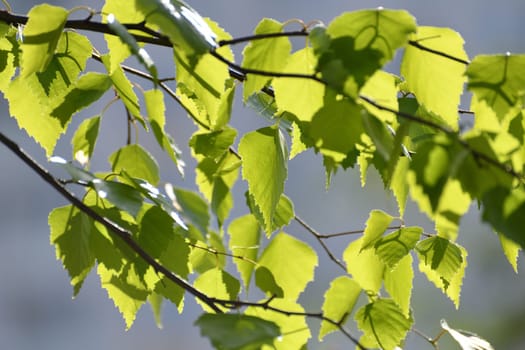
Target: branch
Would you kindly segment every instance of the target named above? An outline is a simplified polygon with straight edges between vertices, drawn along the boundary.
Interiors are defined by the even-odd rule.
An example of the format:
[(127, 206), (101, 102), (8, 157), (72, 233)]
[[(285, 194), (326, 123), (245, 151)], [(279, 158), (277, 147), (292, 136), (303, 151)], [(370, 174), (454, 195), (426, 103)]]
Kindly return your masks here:
[(359, 340), (353, 336), (344, 328), (342, 324), (346, 317), (341, 318), (343, 320), (336, 321), (325, 316), (322, 312), (316, 313), (302, 312), (285, 310), (271, 306), (270, 303), (273, 299), (272, 297), (264, 302), (252, 302), (236, 300), (231, 300), (213, 299), (214, 302), (223, 306), (224, 307), (232, 309), (237, 309), (241, 307), (251, 307), (260, 308), (289, 316), (299, 316), (319, 319), (320, 320), (325, 321), (335, 326), (361, 350), (370, 350), (359, 343)]
[(55, 190), (59, 193), (69, 202), (95, 221), (103, 225), (109, 232), (118, 237), (130, 248), (147, 263), (170, 280), (194, 296), (199, 299), (217, 313), (222, 313), (221, 309), (219, 309), (213, 299), (209, 297), (195, 288), (186, 281), (175, 274), (157, 261), (144, 250), (140, 246), (136, 241), (134, 241), (130, 232), (120, 227), (88, 206), (66, 189), (58, 180), (20, 148), (15, 142), (0, 132), (0, 142), (6, 146), (11, 151)]

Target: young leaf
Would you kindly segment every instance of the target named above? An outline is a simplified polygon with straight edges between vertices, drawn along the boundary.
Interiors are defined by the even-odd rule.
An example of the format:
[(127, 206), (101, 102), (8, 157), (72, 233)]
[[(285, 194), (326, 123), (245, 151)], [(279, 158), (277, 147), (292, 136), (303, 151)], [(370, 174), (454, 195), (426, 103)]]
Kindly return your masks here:
[[(235, 300), (238, 296), (240, 289), (240, 284), (238, 280), (225, 271), (219, 268), (214, 268), (208, 270), (197, 277), (193, 286), (211, 298), (215, 298), (229, 300)], [(199, 299), (196, 301), (201, 305), (205, 311), (213, 311)]]
[(511, 240), (506, 237), (505, 235), (498, 233), (498, 236), (505, 256), (515, 272), (518, 273), (518, 265), (517, 267), (519, 253), (522, 248), (518, 244)]
[[(253, 316), (275, 323), (280, 329), (280, 335), (274, 342), (272, 347), (276, 350), (305, 349), (308, 340), (311, 336), (310, 328), (307, 325), (305, 316), (295, 316), (291, 317), (287, 315), (258, 307), (249, 307), (244, 314)], [(270, 304), (272, 307), (296, 313), (303, 313), (305, 312), (303, 307), (294, 301), (287, 299), (273, 299)]]
[[(429, 281), (431, 281), (436, 287), (440, 288), (443, 293), (447, 295), (454, 304), (456, 308), (459, 308), (461, 288), (464, 275), (467, 265), (467, 252), (464, 248), (453, 243), (444, 243), (443, 246), (447, 246), (451, 245), (452, 249), (442, 249), (443, 247), (437, 249), (438, 258), (433, 260), (441, 260), (440, 266), (436, 269), (432, 264), (424, 260), (417, 249), (419, 260), (419, 270), (424, 273)], [(458, 258), (457, 253), (459, 252), (460, 265), (457, 268), (453, 267), (457, 264)], [(448, 241), (440, 237), (435, 236), (443, 242)], [(450, 276), (448, 278), (444, 276), (445, 274)], [(427, 244), (426, 240), (421, 242)]]
[[(313, 116), (324, 105), (325, 86), (319, 82), (308, 79), (286, 78), (277, 77), (273, 79), (272, 85), (275, 93), (275, 98), (279, 111), (287, 111), (295, 115), (301, 121), (311, 121)], [(290, 73), (314, 74), (317, 61), (311, 48), (307, 47), (292, 54), (289, 58), (284, 71)], [(293, 93), (301, 90), (301, 94)]]
[(447, 322), (443, 319), (441, 322), (441, 327), (451, 335), (457, 342), (461, 347), (462, 350), (494, 350), (491, 344), (485, 340), (481, 338), (475, 334), (469, 332), (461, 331), (452, 328), (448, 326)]
[(163, 150), (167, 152), (170, 157), (177, 167), (177, 169), (182, 176), (184, 176), (184, 169), (185, 163), (180, 157), (180, 150), (178, 149), (170, 135), (165, 130), (165, 111), (164, 96), (161, 90), (157, 89), (144, 91), (144, 100), (148, 117), (149, 124), (158, 143)]
[(107, 75), (93, 72), (88, 72), (77, 80), (72, 87), (62, 99), (58, 105), (51, 111), (51, 116), (59, 120), (64, 129), (69, 122), (73, 114), (87, 107), (100, 99), (103, 94), (108, 90), (111, 85), (111, 81)]
[(286, 143), (279, 129), (267, 127), (252, 132), (246, 133), (241, 140), (239, 146), (239, 153), (242, 158), (242, 172), (243, 178), (247, 181), (250, 194), (253, 198), (262, 215), (264, 228), (267, 233), (272, 232), (272, 226), (276, 208), (284, 189), (284, 183), (287, 176), (287, 168), (288, 152)]
[(28, 15), (29, 19), (24, 29), (24, 38), (22, 46), (22, 75), (26, 77), (33, 73), (45, 71), (53, 58), (68, 15), (68, 11), (62, 7), (58, 7), (47, 4), (42, 4), (34, 7), (29, 11)]
[(158, 206), (152, 205), (144, 205), (137, 218), (139, 229), (136, 234), (136, 238), (141, 247), (150, 255), (155, 258), (159, 258), (163, 253), (174, 236), (173, 220), (167, 213)]
[[(288, 37), (282, 37), (263, 40), (251, 41), (246, 47), (243, 52), (244, 57), (242, 66), (254, 69), (271, 72), (281, 72), (286, 64), (291, 50), (291, 44)], [(254, 93), (262, 89), (270, 78), (268, 77), (253, 75), (248, 74), (244, 83), (244, 102)], [(283, 32), (283, 24), (268, 18), (264, 18), (257, 26), (254, 34), (258, 35)]]
[(468, 89), (471, 90), (479, 101), (484, 101), (495, 113), (500, 122), (510, 109), (515, 106), (522, 108), (523, 102), (523, 91), (525, 84), (525, 55), (511, 55), (510, 53), (505, 55), (484, 55), (476, 56), (469, 66), (466, 72), (468, 79)]
[(304, 290), (306, 286), (314, 277), (314, 270), (318, 263), (317, 253), (308, 245), (283, 232), (281, 232), (273, 238), (263, 252), (259, 260), (259, 266), (263, 267), (269, 270), (275, 279), (276, 283), (283, 289), (285, 299), (296, 300)]
[(58, 119), (50, 115), (52, 111), (68, 92), (70, 87), (76, 80), (79, 73), (85, 68), (86, 60), (91, 57), (92, 47), (87, 38), (74, 32), (64, 32), (60, 38), (57, 46), (56, 53), (45, 71), (25, 77), (19, 76), (10, 83), (5, 95), (9, 102), (10, 115), (16, 119), (19, 127), (23, 129), (43, 147), (48, 157), (52, 154), (57, 140), (67, 127)]
[[(398, 110), (398, 101), (397, 97), (398, 93), (398, 89), (396, 85), (396, 81), (397, 77), (380, 69), (372, 75), (366, 82), (361, 91), (361, 95), (365, 96), (370, 99), (378, 102), (383, 106), (393, 110)], [(358, 101), (364, 105), (368, 112), (376, 117), (380, 120), (391, 125), (395, 120), (395, 114), (386, 110), (382, 110), (363, 101)]]
[(258, 251), (259, 249), (261, 229), (257, 219), (252, 215), (249, 214), (235, 219), (229, 224), (227, 232), (230, 234), (229, 247), (233, 255), (244, 257), (246, 259), (233, 259), (240, 274), (243, 282), (246, 289), (248, 289), (253, 271), (256, 265)]
[(407, 318), (410, 317), (410, 303), (413, 287), (413, 282), (414, 274), (412, 264), (413, 260), (411, 255), (409, 254), (404, 256), (392, 270), (388, 269), (385, 269), (385, 274), (384, 285), (386, 290)]
[(410, 34), (415, 32), (416, 26), (414, 18), (407, 11), (379, 9), (375, 10), (365, 10), (345, 13), (334, 19), (328, 26), (321, 42), (316, 42), (316, 38), (312, 37), (315, 49), (319, 58), (317, 69), (328, 84), (337, 91), (342, 91), (352, 97), (357, 97), (359, 91), (370, 77), (387, 62), (393, 58), (395, 50), (406, 43)]
[[(4, 93), (8, 87), (16, 71), (16, 67), (19, 63), (19, 58), (20, 50), (18, 41), (16, 39), (16, 32), (14, 29), (10, 29), (5, 37), (3, 35), (0, 39), (0, 51), (4, 53), (0, 57), (0, 91)], [(6, 30), (10, 28), (10, 26), (6, 25)]]
[(458, 271), (459, 270), (463, 260), (460, 248), (452, 242), (439, 236), (433, 236), (435, 237), (430, 237), (420, 242), (416, 245), (416, 249), (421, 264), (426, 266), (437, 272), (441, 277), (444, 283), (446, 289), (447, 285)]
[(361, 250), (367, 249), (373, 246), (387, 230), (394, 218), (390, 215), (380, 210), (372, 210), (369, 215), (369, 216), (365, 225), (365, 229), (363, 234)]
[(375, 338), (380, 348), (387, 350), (392, 350), (401, 345), (413, 323), (412, 316), (406, 317), (393, 300), (387, 299), (377, 299), (358, 310), (355, 316), (358, 326), (364, 333), (365, 336)]
[(120, 209), (126, 211), (134, 217), (136, 217), (143, 203), (143, 199), (140, 193), (132, 187), (122, 183), (95, 179), (91, 181), (91, 185), (95, 190), (99, 197), (107, 200)]
[(391, 268), (394, 268), (402, 258), (406, 256), (416, 245), (423, 231), (423, 229), (419, 227), (403, 227), (377, 240), (374, 245), (376, 255), (380, 258), (382, 262)]
[(137, 268), (134, 264), (130, 263), (123, 268), (120, 273), (107, 269), (104, 264), (99, 264), (97, 271), (100, 277), (101, 287), (106, 289), (109, 297), (114, 303), (121, 313), (126, 323), (126, 330), (131, 327), (138, 311), (144, 303), (150, 293), (147, 289)]
[[(270, 231), (266, 231), (266, 236), (269, 238), (273, 232), (274, 232), (289, 224), (295, 215), (293, 204), (292, 202), (286, 195), (282, 194), (276, 207), (274, 218), (273, 216), (272, 228)], [(253, 198), (248, 191), (245, 194), (248, 207), (249, 207), (250, 211), (257, 219), (261, 224), (264, 222), (263, 217), (261, 212), (255, 203)]]
[(159, 181), (159, 172), (158, 165), (154, 158), (141, 146), (138, 144), (131, 144), (123, 147), (111, 154), (108, 159), (112, 167), (112, 172), (119, 173), (125, 171), (130, 177), (143, 179), (152, 184), (157, 185)]
[[(116, 34), (121, 40), (121, 41), (127, 45), (133, 55), (137, 57), (140, 63), (143, 65), (153, 78), (155, 84), (157, 84), (157, 69), (152, 59), (144, 48), (141, 48), (133, 36), (128, 32), (127, 28), (120, 23), (115, 17), (114, 13), (110, 13), (107, 17), (107, 21), (108, 25), (112, 32)], [(116, 69), (111, 67), (111, 62), (109, 71), (111, 75)]]
[(96, 116), (91, 118), (85, 119), (78, 127), (73, 136), (71, 140), (72, 147), (72, 151), (73, 159), (77, 160), (80, 164), (85, 165), (89, 162), (89, 160), (92, 156), (97, 139), (100, 125), (100, 116)]
[[(338, 322), (343, 325), (345, 320), (352, 311), (362, 290), (360, 286), (352, 279), (346, 276), (340, 276), (332, 281), (329, 288), (324, 295), (324, 300), (322, 310), (324, 316)], [(319, 333), (319, 340), (321, 341), (328, 334), (337, 330), (337, 326), (323, 320), (321, 323), (321, 327)]]
[(199, 56), (217, 47), (216, 36), (203, 18), (192, 8), (181, 0), (172, 0), (168, 1), (160, 0), (135, 0), (135, 5), (146, 17), (147, 22), (159, 28), (170, 40), (175, 47), (181, 50), (184, 55), (193, 60), (197, 60)]
[(275, 323), (253, 316), (238, 314), (202, 314), (194, 324), (200, 327), (202, 336), (209, 338), (215, 348), (226, 350), (244, 350), (260, 348), (265, 345), (271, 346), (275, 338), (281, 335), (280, 329)]
[(372, 293), (377, 293), (381, 287), (385, 266), (374, 252), (372, 249), (361, 251), (362, 241), (362, 237), (350, 243), (345, 250), (343, 254), (343, 259), (347, 266), (348, 273), (352, 275), (353, 279), (366, 291)]
[[(140, 23), (145, 20), (144, 15), (139, 11), (137, 9), (134, 1), (124, 0), (105, 0), (101, 13), (104, 14), (114, 14), (115, 18), (121, 23)], [(121, 40), (118, 36), (106, 34), (105, 33), (104, 38), (107, 44), (110, 64), (109, 74), (112, 74), (120, 65), (131, 54), (129, 45)], [(108, 21), (107, 16), (105, 21)]]
[(233, 143), (237, 135), (237, 131), (230, 127), (226, 126), (223, 130), (207, 132), (196, 132), (191, 138), (189, 144), (195, 153), (201, 155), (211, 158), (217, 161), (229, 148)]
[(182, 208), (181, 214), (190, 222), (204, 235), (208, 232), (208, 228), (210, 220), (210, 216), (207, 204), (198, 194), (192, 191), (176, 188), (174, 191), (175, 197), (178, 204)]
[[(415, 94), (418, 101), (430, 111), (440, 116), (451, 128), (458, 129), (458, 114), (457, 110), (465, 81), (465, 64), (421, 49), (412, 45), (407, 45), (401, 67), (401, 74), (406, 80), (408, 90)], [(463, 47), (464, 42), (460, 34), (448, 28), (426, 27), (417, 27), (417, 34), (413, 35), (412, 41), (429, 49), (445, 53), (460, 60), (468, 61), (468, 57)]]
[(74, 297), (79, 292), (84, 280), (87, 276), (93, 267), (95, 262), (95, 257), (90, 248), (90, 242), (93, 228), (91, 219), (74, 207), (72, 205), (56, 208), (50, 213), (48, 220), (50, 228), (50, 242), (55, 246), (56, 252), (56, 257), (62, 261), (64, 268), (68, 271), (74, 291)]
[(160, 294), (153, 292), (148, 296), (148, 301), (151, 307), (152, 311), (153, 312), (156, 324), (159, 329), (162, 329), (163, 327), (161, 314), (162, 310), (162, 303), (164, 299), (163, 298)]

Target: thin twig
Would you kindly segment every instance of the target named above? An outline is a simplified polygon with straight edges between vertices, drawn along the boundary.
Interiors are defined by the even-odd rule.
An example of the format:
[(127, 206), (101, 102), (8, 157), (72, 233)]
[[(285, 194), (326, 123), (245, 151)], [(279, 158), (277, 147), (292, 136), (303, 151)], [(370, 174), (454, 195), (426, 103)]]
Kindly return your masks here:
[(150, 255), (132, 238), (132, 234), (98, 213), (92, 208), (88, 206), (65, 188), (59, 181), (37, 162), (26, 153), (12, 140), (0, 132), (0, 142), (3, 144), (36, 173), (47, 183), (60, 194), (69, 202), (85, 214), (95, 221), (103, 225), (109, 232), (118, 237), (130, 248), (147, 263), (170, 280), (200, 300), (217, 313), (222, 313), (221, 309), (216, 305), (213, 299), (198, 290), (186, 281), (158, 262)]
[[(319, 238), (323, 239), (327, 239), (344, 236), (364, 233), (364, 229), (360, 229), (362, 230), (356, 230), (343, 232), (328, 234), (321, 234), (320, 233)], [(403, 227), (398, 225), (399, 226), (391, 226), (386, 229), (388, 230), (395, 230), (400, 229)]]
[(218, 46), (225, 46), (238, 44), (256, 40), (260, 40), (267, 39), (283, 37), (294, 37), (298, 36), (303, 37), (309, 35), (309, 32), (305, 30), (299, 30), (301, 31), (296, 31), (280, 32), (272, 33), (258, 34), (247, 36), (235, 38), (228, 40), (222, 40), (218, 42)]
[(424, 51), (437, 55), (462, 64), (466, 65), (470, 64), (470, 61), (465, 59), (459, 58), (444, 52), (427, 47), (423, 45), (418, 41), (412, 40), (411, 39), (408, 43), (412, 46)]

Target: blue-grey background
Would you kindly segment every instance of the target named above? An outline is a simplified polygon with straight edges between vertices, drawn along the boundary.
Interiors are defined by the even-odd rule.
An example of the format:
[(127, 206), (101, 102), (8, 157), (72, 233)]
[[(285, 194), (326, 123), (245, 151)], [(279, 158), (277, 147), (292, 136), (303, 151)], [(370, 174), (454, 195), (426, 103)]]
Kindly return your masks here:
[[(179, 316), (171, 304), (164, 307), (164, 329), (156, 327), (148, 305), (141, 310), (133, 327), (128, 332), (120, 315), (100, 286), (96, 273), (91, 274), (78, 297), (73, 300), (67, 274), (55, 258), (54, 248), (49, 245), (47, 215), (52, 208), (67, 203), (4, 147), (0, 145), (0, 349), (30, 350), (67, 349), (210, 349), (209, 344), (192, 324), (202, 311), (188, 298), (185, 313)], [(470, 57), (483, 53), (525, 52), (524, 25), (525, 2), (521, 0), (405, 1), (265, 0), (196, 0), (190, 2), (202, 15), (211, 17), (234, 36), (249, 35), (260, 18), (271, 17), (282, 21), (292, 18), (300, 18), (307, 22), (316, 19), (328, 22), (343, 11), (379, 6), (408, 9), (416, 18), (419, 24), (452, 27), (462, 34)], [(459, 242), (469, 250), (469, 264), (464, 282), (461, 307), (456, 311), (451, 302), (418, 273), (413, 298), (417, 328), (432, 336), (439, 332), (439, 319), (446, 318), (451, 326), (475, 331), (491, 341), (497, 350), (525, 349), (525, 278), (514, 273), (501, 252), (498, 241), (487, 226), (481, 224), (477, 210), (473, 207), (462, 223)], [(393, 214), (397, 212), (395, 202), (383, 189), (375, 173), (371, 172), (367, 189), (360, 188), (357, 171), (340, 172), (334, 177), (330, 190), (324, 191), (324, 177), (320, 158), (308, 152), (291, 161), (286, 192), (295, 202), (296, 213), (320, 231), (328, 233), (362, 228), (370, 209), (381, 208)], [(100, 141), (95, 152), (94, 169), (107, 169), (107, 154), (125, 142), (125, 122), (121, 107), (113, 106), (105, 113)], [(311, 312), (319, 310), (322, 300), (321, 296), (330, 281), (339, 271), (323, 257), (322, 263), (325, 268), (316, 270), (317, 283), (308, 288), (301, 300)], [(40, 161), (45, 162), (42, 150), (18, 128), (9, 116), (6, 102), (2, 99), (0, 103), (0, 128)], [(188, 156), (184, 140), (195, 130), (181, 110), (169, 104), (169, 129)], [(189, 158), (187, 179), (183, 181), (147, 136), (140, 137), (161, 160), (164, 180), (193, 189), (192, 163)], [(266, 123), (237, 101), (232, 122), (242, 131), (252, 130)], [(323, 343), (312, 341), (310, 349), (347, 349), (353, 347), (339, 335), (329, 335)], [(428, 231), (433, 229), (413, 205), (409, 205), (408, 225), (423, 225)], [(102, 0), (48, 1), (69, 8), (87, 4), (98, 10), (103, 6)], [(173, 75), (167, 50), (152, 50), (165, 75)], [(429, 345), (412, 333), (405, 349), (432, 349)], [(16, 13), (26, 13), (37, 1), (10, 1)], [(60, 143), (55, 153), (70, 159), (69, 132)], [(240, 184), (236, 189), (237, 197), (235, 214), (244, 213), (242, 194), (246, 185)], [(311, 241), (306, 232), (292, 224), (286, 231), (301, 239)], [(91, 35), (93, 43), (102, 51), (106, 49), (100, 35)], [(90, 116), (99, 113), (103, 104), (87, 110), (82, 116)], [(460, 349), (457, 345), (444, 340), (442, 349)], [(332, 243), (334, 250), (347, 244), (344, 239)], [(77, 118), (70, 127), (72, 131), (82, 118)], [(102, 69), (93, 62), (92, 68)]]

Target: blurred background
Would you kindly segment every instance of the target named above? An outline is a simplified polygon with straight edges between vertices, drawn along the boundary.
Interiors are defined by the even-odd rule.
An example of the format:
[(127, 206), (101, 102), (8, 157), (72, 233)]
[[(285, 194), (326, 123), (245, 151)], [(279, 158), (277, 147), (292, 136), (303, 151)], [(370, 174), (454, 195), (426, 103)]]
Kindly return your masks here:
[[(89, 276), (78, 297), (73, 300), (68, 278), (49, 243), (48, 214), (53, 208), (68, 204), (4, 147), (0, 145), (0, 349), (30, 350), (97, 349), (211, 349), (208, 340), (201, 338), (193, 323), (201, 311), (192, 299), (187, 299), (185, 313), (179, 316), (172, 305), (164, 305), (163, 329), (157, 329), (149, 305), (142, 308), (133, 327), (126, 332), (124, 322), (100, 285), (95, 272)], [(524, 0), (403, 1), (267, 0), (194, 0), (189, 3), (204, 16), (211, 17), (235, 37), (250, 34), (260, 19), (270, 17), (282, 21), (298, 17), (306, 22), (319, 19), (327, 23), (341, 12), (380, 6), (406, 9), (414, 15), (420, 25), (445, 26), (459, 31), (465, 39), (465, 47), (470, 58), (482, 53), (525, 52), (523, 15), (525, 11)], [(525, 301), (525, 277), (515, 274), (502, 253), (497, 239), (488, 227), (482, 224), (477, 209), (473, 206), (462, 222), (459, 241), (469, 252), (467, 270), (459, 310), (417, 271), (412, 303), (417, 329), (433, 337), (440, 331), (439, 320), (445, 318), (452, 327), (471, 330), (486, 338), (499, 350), (525, 349)], [(307, 151), (290, 162), (286, 193), (294, 201), (296, 213), (320, 232), (329, 233), (362, 229), (370, 210), (378, 207), (396, 216), (397, 207), (392, 197), (384, 191), (376, 173), (370, 170), (366, 191), (360, 187), (358, 171), (352, 170), (335, 174), (330, 188), (325, 191), (322, 159)], [(185, 142), (195, 128), (176, 105), (168, 104), (169, 131), (179, 143), (188, 164), (186, 180), (180, 179), (173, 166), (147, 135), (140, 139), (160, 161), (163, 180), (194, 189), (192, 163)], [(120, 105), (116, 104), (105, 113), (92, 169), (108, 170), (107, 155), (125, 143), (126, 133), (125, 115)], [(308, 311), (320, 311), (323, 294), (329, 283), (340, 272), (321, 253), (321, 268), (316, 269), (316, 283), (310, 285), (300, 298)], [(19, 131), (15, 121), (9, 117), (7, 103), (3, 98), (0, 102), (0, 128), (42, 163), (46, 162), (43, 151), (23, 132)], [(243, 106), (237, 99), (232, 120), (235, 127), (244, 132), (266, 125), (265, 121)], [(100, 113), (103, 103), (88, 109), (75, 119), (55, 151), (57, 155), (71, 160), (71, 148), (68, 141), (81, 119)], [(327, 336), (322, 343), (316, 342), (318, 323), (311, 321), (314, 330), (309, 349), (348, 349), (354, 347), (344, 338), (335, 334)], [(166, 49), (150, 49), (164, 76), (173, 76), (173, 66)], [(405, 222), (409, 225), (421, 225), (430, 232), (434, 229), (414, 205), (409, 204)], [(69, 8), (85, 5), (101, 10), (103, 1), (76, 0), (47, 2)], [(233, 215), (245, 214), (243, 194), (247, 185), (240, 183), (235, 187), (236, 203)], [(310, 242), (315, 249), (320, 248), (301, 227), (293, 224), (285, 230), (298, 238)], [(430, 345), (411, 332), (405, 349), (433, 349)], [(14, 13), (26, 13), (39, 1), (11, 0)], [(105, 45), (102, 36), (88, 34), (96, 48), (104, 53)], [(344, 238), (330, 243), (339, 254), (348, 241)], [(442, 349), (459, 349), (458, 345), (444, 339), (440, 344)], [(97, 63), (90, 63), (91, 68), (103, 70)], [(464, 107), (468, 108), (468, 96), (464, 96)], [(524, 263), (520, 260), (519, 269), (524, 269)], [(238, 48), (237, 61), (242, 60)]]

